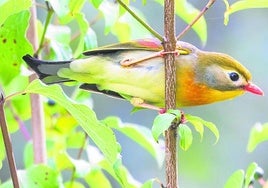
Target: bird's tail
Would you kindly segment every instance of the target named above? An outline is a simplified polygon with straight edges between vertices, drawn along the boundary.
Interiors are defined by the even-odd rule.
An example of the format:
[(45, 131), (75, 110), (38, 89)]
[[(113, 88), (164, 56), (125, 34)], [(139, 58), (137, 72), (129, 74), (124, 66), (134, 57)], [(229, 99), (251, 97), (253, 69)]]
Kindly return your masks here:
[(49, 61), (40, 60), (29, 55), (25, 55), (24, 57), (23, 55), (23, 60), (36, 72), (39, 77), (44, 83), (49, 84), (64, 82), (73, 81), (67, 78), (63, 78), (58, 76), (57, 73), (61, 68), (69, 68), (69, 65), (71, 61), (59, 61), (55, 62)]

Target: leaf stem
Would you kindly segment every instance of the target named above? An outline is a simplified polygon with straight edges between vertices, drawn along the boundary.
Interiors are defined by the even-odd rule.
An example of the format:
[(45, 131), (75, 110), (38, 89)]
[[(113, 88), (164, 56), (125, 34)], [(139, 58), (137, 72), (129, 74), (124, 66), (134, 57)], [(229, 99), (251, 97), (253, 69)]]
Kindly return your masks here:
[(9, 167), (12, 180), (14, 188), (19, 188), (19, 183), (17, 173), (16, 165), (11, 142), (10, 135), (9, 135), (6, 121), (4, 109), (4, 105), (5, 101), (3, 94), (1, 90), (0, 97), (0, 124), (2, 132), (2, 134), (6, 151)]
[(163, 40), (163, 37), (149, 25), (136, 14), (124, 3), (120, 0), (117, 0), (118, 3), (129, 13), (142, 25), (152, 34), (161, 41)]

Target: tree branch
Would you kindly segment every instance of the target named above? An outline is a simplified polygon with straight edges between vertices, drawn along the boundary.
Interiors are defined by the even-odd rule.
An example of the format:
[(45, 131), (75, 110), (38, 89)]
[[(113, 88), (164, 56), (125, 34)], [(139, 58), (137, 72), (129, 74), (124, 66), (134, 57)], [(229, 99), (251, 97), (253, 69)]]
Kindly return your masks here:
[[(31, 100), (32, 120), (33, 140), (34, 161), (36, 164), (41, 163), (46, 163), (47, 160), (45, 138), (45, 128), (43, 111), (43, 107), (42, 103), (41, 96), (36, 94), (31, 94), (30, 96)], [(38, 48), (38, 45), (37, 28), (36, 29), (37, 23), (36, 24), (37, 17), (36, 12), (36, 8), (37, 7), (33, 6), (31, 8), (31, 13), (30, 24), (27, 35), (34, 48), (35, 52)], [(34, 80), (36, 78), (36, 74), (30, 76), (30, 81)], [(35, 3), (33, 0), (33, 5), (35, 5)]]
[(9, 135), (7, 126), (6, 121), (4, 109), (4, 105), (5, 101), (3, 92), (1, 90), (0, 92), (0, 124), (2, 132), (2, 134), (6, 151), (9, 167), (12, 180), (14, 188), (19, 188), (19, 183), (17, 173), (16, 165), (11, 142), (10, 135)]
[[(172, 125), (171, 125), (169, 129), (165, 132), (165, 152), (166, 174), (166, 183), (167, 181), (166, 188), (178, 188), (177, 181), (177, 148), (176, 144), (177, 142), (176, 137), (177, 127)], [(175, 53), (167, 53), (165, 56), (165, 100), (166, 110), (171, 109), (176, 109), (176, 70), (175, 57)], [(165, 52), (174, 52), (176, 48), (175, 24), (175, 0), (165, 0), (164, 7), (164, 33), (165, 39), (163, 44)]]

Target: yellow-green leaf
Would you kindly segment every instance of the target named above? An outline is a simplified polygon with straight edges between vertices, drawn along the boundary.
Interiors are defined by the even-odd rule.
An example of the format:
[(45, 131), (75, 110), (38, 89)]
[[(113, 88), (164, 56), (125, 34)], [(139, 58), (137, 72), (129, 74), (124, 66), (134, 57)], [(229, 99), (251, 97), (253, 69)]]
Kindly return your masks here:
[(247, 169), (245, 175), (245, 181), (244, 183), (245, 187), (248, 187), (250, 183), (254, 178), (255, 173), (258, 167), (258, 165), (254, 162), (250, 164)]
[(42, 84), (40, 80), (35, 80), (30, 83), (24, 92), (27, 93), (34, 93), (41, 94), (48, 97), (52, 99), (59, 104), (66, 108), (69, 112), (77, 121), (89, 136), (95, 143), (103, 153), (108, 160), (113, 164), (117, 158), (118, 153), (117, 142), (114, 134), (110, 128), (102, 124), (98, 121), (94, 112), (85, 105), (76, 103), (67, 97), (59, 85), (55, 85), (47, 86)]
[(184, 124), (180, 124), (178, 129), (179, 139), (179, 144), (182, 149), (186, 151), (187, 150), (188, 150), (192, 143), (193, 137), (191, 129), (186, 125)]
[(251, 152), (261, 143), (265, 141), (268, 141), (268, 123), (263, 124), (263, 125), (257, 122), (251, 130), (249, 139), (247, 147), (247, 151)]
[(257, 8), (268, 8), (268, 1), (266, 0), (241, 0), (234, 3), (230, 6), (227, 0), (224, 0), (224, 1), (226, 5), (226, 10), (224, 14), (224, 24), (227, 25), (229, 21), (229, 16), (234, 13), (240, 11), (248, 9)]
[(170, 127), (171, 123), (176, 117), (174, 114), (166, 113), (162, 114), (159, 114), (154, 120), (152, 128), (152, 134), (155, 140), (157, 141), (159, 136), (166, 130)]
[(203, 132), (201, 124), (204, 126), (205, 126), (215, 135), (216, 139), (215, 143), (217, 143), (219, 139), (219, 132), (216, 126), (216, 125), (211, 122), (206, 121), (199, 117), (195, 116), (194, 116), (188, 114), (186, 115), (185, 115), (187, 120), (188, 118), (190, 123), (194, 122), (193, 123), (193, 124), (198, 132), (199, 132), (200, 135), (203, 135)]
[(244, 176), (245, 172), (242, 170), (238, 170), (232, 174), (229, 178), (224, 186), (224, 188), (242, 188), (243, 186), (244, 180)]

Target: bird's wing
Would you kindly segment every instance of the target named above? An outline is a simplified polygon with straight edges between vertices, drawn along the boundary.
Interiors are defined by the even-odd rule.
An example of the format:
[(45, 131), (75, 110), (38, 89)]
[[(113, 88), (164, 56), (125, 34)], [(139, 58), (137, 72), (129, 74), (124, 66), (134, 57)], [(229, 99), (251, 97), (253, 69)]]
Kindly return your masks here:
[(126, 50), (140, 50), (153, 51), (157, 52), (163, 50), (163, 48), (161, 43), (162, 42), (156, 39), (139, 39), (141, 40), (136, 40), (128, 42), (115, 44), (110, 45), (102, 47), (97, 48), (92, 50), (87, 51), (83, 53), (86, 56), (100, 54), (111, 53), (121, 50), (119, 51)]

